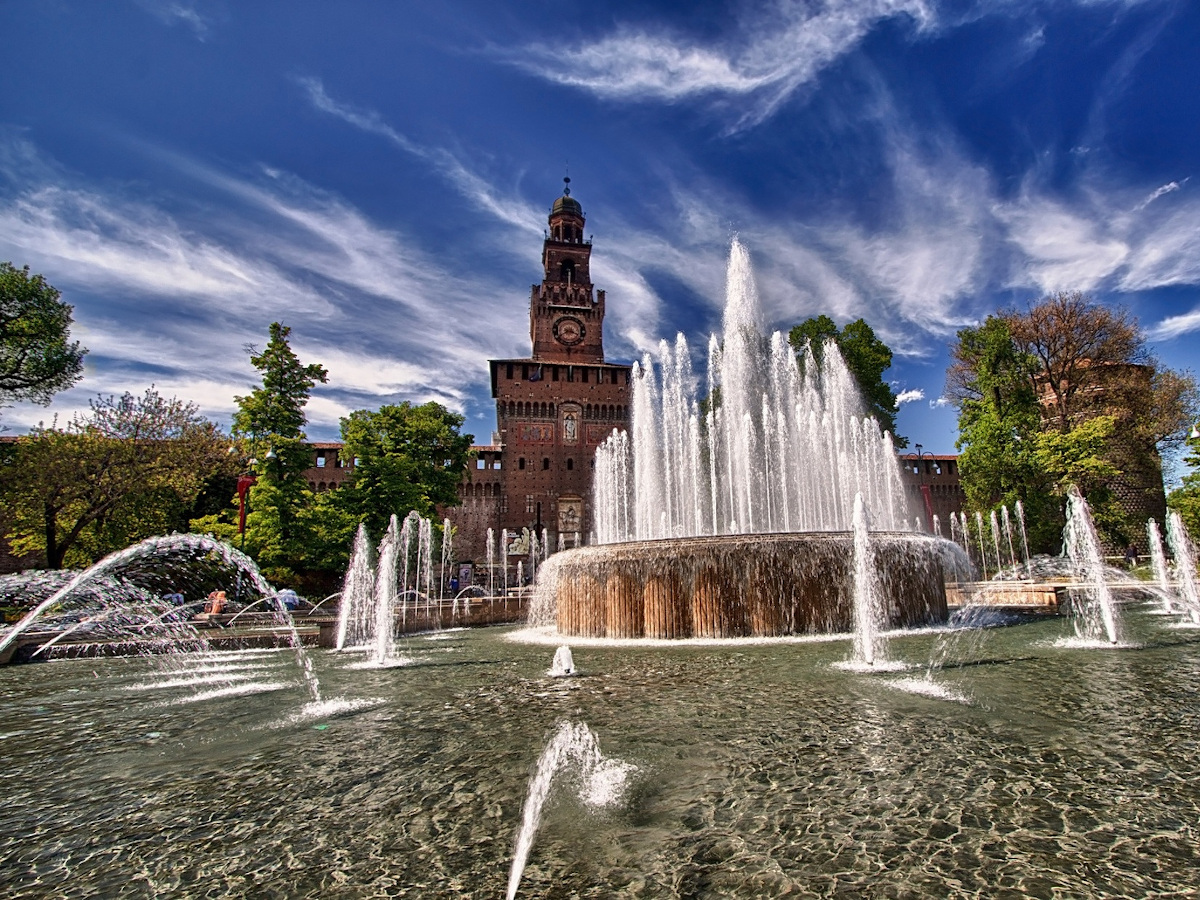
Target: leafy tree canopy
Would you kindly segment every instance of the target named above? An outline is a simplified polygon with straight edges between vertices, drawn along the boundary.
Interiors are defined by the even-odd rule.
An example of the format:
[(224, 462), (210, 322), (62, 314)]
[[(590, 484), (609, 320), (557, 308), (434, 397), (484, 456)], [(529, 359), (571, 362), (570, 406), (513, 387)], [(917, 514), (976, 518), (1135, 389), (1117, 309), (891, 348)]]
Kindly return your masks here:
[(40, 428), (11, 447), (0, 468), (0, 500), (10, 521), (10, 543), (15, 554), (44, 554), (48, 568), (61, 568), (65, 561), (82, 566), (133, 542), (180, 527), (203, 490), (215, 478), (228, 474), (227, 441), (213, 424), (200, 416), (194, 404), (162, 397), (152, 386), (141, 396), (102, 397), (91, 402), (91, 413), (75, 417), (66, 427)]
[(60, 300), (60, 292), (48, 284), (41, 275), (30, 275), (28, 266), (18, 269), (7, 261), (0, 264), (0, 401), (25, 400), (47, 404), (54, 394), (75, 384), (82, 377), (83, 357), (87, 351), (76, 341), (71, 343), (69, 336), (73, 308)]
[(311, 462), (303, 431), (306, 421), (305, 410), (313, 385), (327, 382), (327, 372), (321, 364), (302, 364), (289, 345), (290, 328), (278, 323), (271, 323), (267, 347), (260, 353), (250, 348), (251, 364), (262, 373), (262, 384), (248, 395), (234, 398), (239, 406), (233, 420), (233, 434), (256, 479), (248, 495), (249, 512), (244, 535), (238, 533), (235, 509), (191, 521), (191, 530), (211, 533), (218, 537), (241, 545), (257, 561), (266, 577), (277, 583), (300, 587), (299, 574), (310, 567), (314, 520), (308, 513), (314, 497), (301, 475)]
[(308, 466), (308, 454), (303, 444), (306, 419), (305, 408), (314, 384), (327, 382), (328, 374), (325, 368), (317, 363), (303, 365), (290, 346), (289, 339), (291, 329), (277, 322), (270, 325), (268, 345), (261, 353), (251, 352), (250, 362), (262, 373), (262, 385), (246, 396), (234, 397), (239, 407), (233, 418), (233, 431), (236, 436), (249, 441), (250, 454), (261, 461), (274, 449), (278, 473), (296, 474)]
[(872, 328), (861, 318), (848, 323), (840, 331), (829, 316), (823, 314), (808, 319), (792, 328), (789, 333), (789, 342), (799, 355), (806, 345), (811, 348), (816, 362), (821, 366), (826, 342), (830, 340), (835, 342), (848, 368), (854, 376), (865, 404), (867, 413), (876, 418), (882, 428), (890, 432), (897, 447), (907, 447), (908, 439), (896, 434), (897, 401), (891, 387), (884, 378), (884, 374), (891, 366), (893, 355), (887, 345), (877, 338)]
[(460, 433), (464, 418), (433, 402), (417, 406), (405, 402), (398, 405), (385, 406), (375, 412), (358, 410), (342, 420), (343, 452), (356, 460), (352, 483), (337, 492), (339, 502), (375, 534), (381, 534), (392, 514), (403, 516), (413, 509), (425, 517), (435, 517), (437, 507), (455, 505), (458, 501), (457, 488), (468, 460), (473, 435)]

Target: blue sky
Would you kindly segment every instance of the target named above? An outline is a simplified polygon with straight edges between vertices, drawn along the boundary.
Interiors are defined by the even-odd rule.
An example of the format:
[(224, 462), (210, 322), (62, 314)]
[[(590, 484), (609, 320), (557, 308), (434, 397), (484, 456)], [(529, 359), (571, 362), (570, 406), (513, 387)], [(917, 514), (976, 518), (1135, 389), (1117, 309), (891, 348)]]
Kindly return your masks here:
[(255, 380), (244, 346), (264, 343), (269, 322), (289, 324), (297, 354), (330, 369), (310, 404), (310, 438), (335, 439), (341, 414), (390, 402), (437, 400), (461, 412), (480, 441), (495, 427), (485, 359), (529, 354), (528, 285), (539, 280), (542, 231), (567, 166), (594, 240), (593, 279), (607, 294), (606, 355), (627, 362), (682, 330), (697, 349), (719, 325), (727, 244), (735, 232), (750, 251), (773, 328), (825, 312), (841, 323), (862, 315), (897, 353), (891, 375), (904, 399), (898, 430), (936, 452), (953, 452), (956, 416), (939, 399), (953, 333), (1001, 306), (1021, 306), (1054, 289), (1078, 289), (1136, 314), (1166, 365), (1196, 370), (1200, 351), (1200, 31), (1200, 5), (1179, 0), (711, 2), (260, 2), (217, 0), (8, 0), (0, 4), (0, 29), (8, 36), (0, 70), (0, 258), (42, 272), (75, 307), (76, 334), (90, 350), (84, 380), (48, 408), (18, 405), (2, 413), (10, 433), (83, 407), (94, 395), (159, 386), (223, 423)]

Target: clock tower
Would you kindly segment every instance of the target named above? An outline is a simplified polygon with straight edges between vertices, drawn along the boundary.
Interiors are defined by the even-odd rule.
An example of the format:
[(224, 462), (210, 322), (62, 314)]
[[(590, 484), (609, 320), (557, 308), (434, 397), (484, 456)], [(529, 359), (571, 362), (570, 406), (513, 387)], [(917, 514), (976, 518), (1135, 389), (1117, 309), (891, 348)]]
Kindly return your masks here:
[(605, 306), (605, 291), (594, 291), (590, 276), (591, 242), (584, 237), (585, 220), (580, 203), (570, 196), (569, 178), (564, 178), (564, 193), (554, 203), (550, 213), (542, 254), (544, 277), (542, 282), (532, 286), (530, 305), (532, 358), (540, 362), (576, 364), (599, 363), (604, 361), (602, 331)]

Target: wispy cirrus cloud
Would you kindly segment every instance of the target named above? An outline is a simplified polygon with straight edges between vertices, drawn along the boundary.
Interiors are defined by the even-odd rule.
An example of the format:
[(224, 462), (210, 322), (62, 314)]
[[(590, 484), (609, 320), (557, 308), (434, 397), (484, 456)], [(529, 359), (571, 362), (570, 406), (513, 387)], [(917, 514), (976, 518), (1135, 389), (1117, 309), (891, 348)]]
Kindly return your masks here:
[(198, 10), (196, 3), (185, 0), (136, 0), (137, 5), (167, 25), (181, 24), (190, 29), (198, 40), (205, 41), (211, 30), (211, 21)]
[[(293, 345), (302, 358), (320, 361), (331, 371), (331, 385), (316, 388), (309, 419), (331, 427), (352, 408), (389, 402), (436, 399), (461, 412), (487, 390), (479, 359), (516, 354), (525, 336), (522, 298), (488, 273), (451, 272), (403, 234), (375, 223), (345, 200), (279, 171), (266, 171), (258, 178), (237, 177), (180, 157), (177, 168), (222, 193), (226, 199), (200, 216), (161, 197), (152, 205), (126, 186), (82, 185), (25, 145), (0, 153), (0, 181), (9, 185), (0, 213), (0, 256), (24, 261), (45, 274), (76, 306), (77, 334), (91, 350), (85, 387), (62, 395), (55, 409), (82, 409), (93, 392), (115, 393), (154, 381), (163, 389), (184, 388), (214, 417), (223, 417), (256, 380), (241, 346), (262, 341), (270, 320), (293, 325)], [(9, 423), (32, 424), (46, 417), (44, 410), (17, 408), (5, 415)]]
[(295, 79), (314, 108), (343, 121), (362, 131), (382, 136), (398, 148), (422, 160), (448, 181), (465, 197), (501, 221), (529, 233), (539, 233), (541, 229), (538, 212), (526, 202), (510, 196), (503, 196), (487, 181), (471, 170), (452, 154), (440, 148), (425, 147), (407, 138), (388, 123), (378, 111), (335, 99), (329, 93), (321, 79), (311, 76), (300, 76)]
[(856, 46), (870, 30), (885, 19), (906, 18), (920, 29), (934, 24), (933, 4), (920, 0), (831, 0), (820, 5), (792, 2), (772, 4), (759, 14), (744, 16), (731, 33), (705, 45), (677, 33), (624, 26), (594, 42), (580, 42), (564, 47), (561, 41), (520, 47), (512, 51), (497, 51), (497, 56), (545, 80), (585, 90), (605, 98), (672, 102), (695, 97), (748, 97), (751, 106), (741, 117), (739, 125), (754, 125), (769, 116), (794, 90), (814, 80), (821, 71)]

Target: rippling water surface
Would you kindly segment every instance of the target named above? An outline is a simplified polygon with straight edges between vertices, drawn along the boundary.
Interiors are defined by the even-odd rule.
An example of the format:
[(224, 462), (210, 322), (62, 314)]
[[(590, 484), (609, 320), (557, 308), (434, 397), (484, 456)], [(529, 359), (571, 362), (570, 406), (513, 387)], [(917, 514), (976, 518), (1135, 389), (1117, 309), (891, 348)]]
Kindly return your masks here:
[(359, 654), (315, 653), (324, 704), (312, 708), (290, 653), (223, 654), (200, 685), (188, 673), (199, 661), (164, 672), (162, 660), (73, 660), (0, 669), (0, 882), (12, 897), (503, 897), (529, 779), (547, 738), (561, 721), (586, 722), (607, 754), (638, 767), (631, 790), (619, 808), (591, 811), (566, 789), (550, 797), (521, 884), (520, 897), (662, 897), (865, 896), (1094, 897), (1195, 896), (1200, 860), (1200, 631), (1171, 630), (1164, 618), (1132, 614), (1128, 624), (1139, 645), (1123, 650), (1055, 647), (1070, 626), (1061, 620), (990, 630), (977, 640), (957, 641), (934, 687), (913, 684), (944, 635), (893, 637), (889, 653), (914, 665), (908, 676), (855, 674), (832, 666), (847, 657), (849, 642), (574, 649), (579, 678), (549, 678), (553, 647), (511, 641), (511, 629), (460, 631), (405, 642), (406, 666), (380, 670), (355, 668)]

